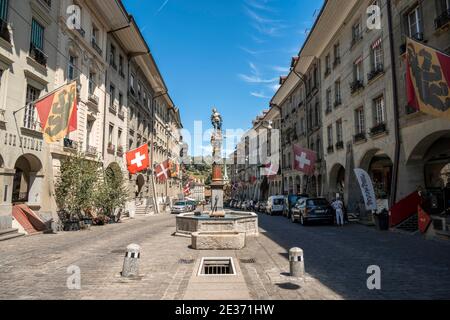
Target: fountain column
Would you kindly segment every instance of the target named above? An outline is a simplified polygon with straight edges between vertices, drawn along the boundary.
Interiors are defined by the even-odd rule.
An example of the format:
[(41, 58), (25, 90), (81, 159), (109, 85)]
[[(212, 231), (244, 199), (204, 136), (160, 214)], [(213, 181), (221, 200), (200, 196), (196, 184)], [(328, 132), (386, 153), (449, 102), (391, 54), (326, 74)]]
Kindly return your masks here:
[(211, 217), (223, 217), (225, 216), (223, 200), (224, 198), (224, 183), (222, 171), (222, 144), (223, 140), (222, 131), (222, 118), (220, 114), (216, 109), (213, 109), (213, 113), (211, 117), (211, 121), (214, 128), (214, 132), (212, 133), (211, 142), (213, 153), (212, 177), (211, 190)]

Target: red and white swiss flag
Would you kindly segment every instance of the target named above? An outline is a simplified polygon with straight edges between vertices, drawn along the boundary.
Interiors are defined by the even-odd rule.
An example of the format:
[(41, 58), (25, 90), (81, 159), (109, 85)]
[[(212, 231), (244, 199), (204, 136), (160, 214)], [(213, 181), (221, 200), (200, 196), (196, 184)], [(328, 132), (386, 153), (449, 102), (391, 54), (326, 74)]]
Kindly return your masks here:
[(293, 166), (295, 170), (302, 172), (308, 175), (313, 175), (315, 170), (315, 166), (317, 161), (317, 155), (314, 151), (307, 149), (301, 147), (297, 145), (293, 145), (294, 162)]
[(170, 160), (166, 160), (160, 164), (155, 168), (155, 173), (156, 177), (158, 180), (163, 182), (169, 179), (170, 173)]
[(134, 174), (145, 170), (149, 168), (149, 154), (148, 145), (146, 144), (134, 150), (128, 152), (126, 155), (128, 170), (131, 174)]

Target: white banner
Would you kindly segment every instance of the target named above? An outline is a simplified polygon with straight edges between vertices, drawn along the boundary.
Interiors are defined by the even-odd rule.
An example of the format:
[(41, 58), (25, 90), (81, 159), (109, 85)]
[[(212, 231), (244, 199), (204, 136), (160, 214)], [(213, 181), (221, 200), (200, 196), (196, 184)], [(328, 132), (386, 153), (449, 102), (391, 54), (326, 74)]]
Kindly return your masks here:
[(358, 169), (354, 169), (355, 174), (359, 183), (363, 197), (365, 202), (366, 210), (377, 210), (377, 200), (376, 198), (374, 189), (373, 184), (370, 177), (366, 171), (356, 168)]

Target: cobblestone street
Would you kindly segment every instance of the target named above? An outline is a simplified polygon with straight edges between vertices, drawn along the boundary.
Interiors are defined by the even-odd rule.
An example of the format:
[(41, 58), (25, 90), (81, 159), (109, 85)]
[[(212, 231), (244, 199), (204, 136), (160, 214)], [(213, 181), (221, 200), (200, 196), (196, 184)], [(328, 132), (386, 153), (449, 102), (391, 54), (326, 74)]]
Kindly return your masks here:
[[(315, 226), (303, 227), (280, 217), (260, 216), (261, 236), (249, 240), (245, 249), (240, 251), (205, 252), (189, 249), (190, 239), (171, 236), (175, 230), (175, 217), (167, 215), (140, 217), (120, 224), (94, 228), (90, 231), (26, 237), (0, 243), (0, 299), (182, 299), (193, 294), (187, 294), (189, 282), (196, 272), (193, 262), (204, 256), (232, 256), (239, 265), (247, 285), (247, 295), (254, 299), (444, 299), (450, 298), (450, 244), (446, 242), (425, 240), (421, 237), (389, 232), (381, 232), (365, 226), (351, 225), (343, 229), (327, 226)], [(126, 246), (131, 243), (142, 245), (140, 267), (142, 279), (133, 281), (121, 279), (120, 275)], [(292, 279), (287, 276), (289, 269), (287, 250), (295, 245), (304, 249), (307, 277), (303, 281)], [(369, 291), (366, 286), (367, 277), (366, 270), (369, 265), (379, 265), (382, 272), (382, 291)], [(70, 264), (81, 268), (81, 290), (68, 290), (66, 286), (67, 268)], [(233, 299), (233, 289), (226, 296), (213, 298)]]

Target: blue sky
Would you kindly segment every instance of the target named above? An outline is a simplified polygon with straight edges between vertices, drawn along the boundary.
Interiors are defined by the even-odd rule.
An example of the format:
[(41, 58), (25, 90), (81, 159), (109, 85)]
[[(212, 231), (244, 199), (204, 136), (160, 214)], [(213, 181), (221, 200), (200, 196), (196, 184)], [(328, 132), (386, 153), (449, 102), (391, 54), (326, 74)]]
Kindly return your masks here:
[[(323, 2), (322, 0), (153, 0), (149, 1), (137, 0), (124, 0), (125, 5), (130, 13), (134, 16), (144, 35), (163, 75), (172, 98), (181, 111), (182, 120), (185, 128), (193, 132), (194, 121), (202, 121), (205, 130), (210, 128), (211, 107), (216, 106), (224, 117), (224, 128), (237, 129), (249, 129), (254, 118), (266, 108), (277, 87), (279, 76), (287, 74), (291, 57), (297, 54)], [(197, 148), (191, 152), (198, 154), (201, 149)]]

